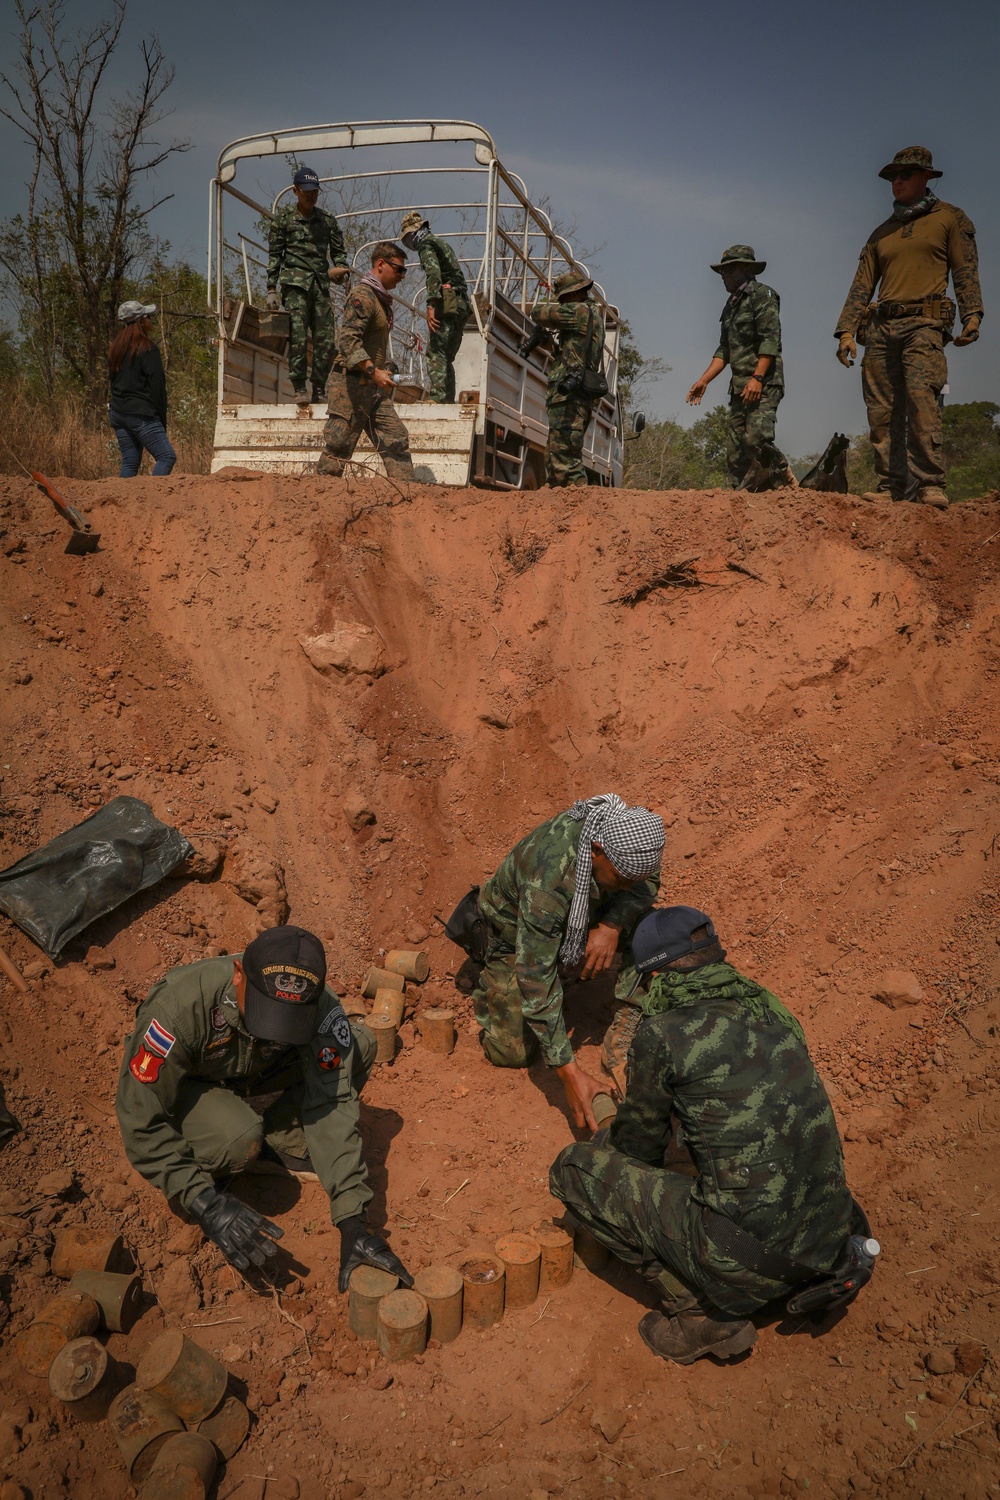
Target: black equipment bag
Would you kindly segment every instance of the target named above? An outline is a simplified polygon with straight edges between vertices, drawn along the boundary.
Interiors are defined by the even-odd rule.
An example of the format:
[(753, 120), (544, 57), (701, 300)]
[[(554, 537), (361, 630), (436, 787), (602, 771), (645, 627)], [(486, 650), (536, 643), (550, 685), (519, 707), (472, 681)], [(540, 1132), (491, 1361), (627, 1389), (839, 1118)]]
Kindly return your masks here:
[(488, 933), (487, 923), (481, 912), (478, 901), (480, 887), (474, 884), (459, 903), (444, 926), (444, 930), (449, 939), (465, 951), (474, 963), (481, 965), (486, 962)]
[(135, 797), (119, 796), (82, 822), (0, 872), (0, 908), (53, 959), (81, 930), (164, 877), (193, 852), (188, 840), (178, 831), (157, 819), (148, 805)]

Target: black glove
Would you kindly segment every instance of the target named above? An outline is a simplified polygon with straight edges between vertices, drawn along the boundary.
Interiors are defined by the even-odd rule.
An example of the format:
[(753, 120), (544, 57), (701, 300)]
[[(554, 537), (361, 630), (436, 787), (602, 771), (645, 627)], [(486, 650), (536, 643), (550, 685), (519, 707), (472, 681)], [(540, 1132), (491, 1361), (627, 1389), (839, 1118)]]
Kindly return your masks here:
[(251, 1262), (258, 1267), (265, 1267), (276, 1254), (276, 1246), (273, 1241), (282, 1237), (284, 1231), (250, 1207), (229, 1194), (219, 1192), (214, 1188), (205, 1188), (191, 1204), (190, 1211), (208, 1237), (216, 1243), (230, 1262), (241, 1271), (247, 1270)]
[(392, 1251), (384, 1239), (368, 1230), (360, 1216), (354, 1216), (342, 1221), (338, 1226), (341, 1233), (341, 1256), (338, 1288), (341, 1293), (347, 1292), (350, 1275), (357, 1266), (365, 1264), (370, 1265), (396, 1276), (405, 1287), (412, 1287), (413, 1279), (401, 1262)]

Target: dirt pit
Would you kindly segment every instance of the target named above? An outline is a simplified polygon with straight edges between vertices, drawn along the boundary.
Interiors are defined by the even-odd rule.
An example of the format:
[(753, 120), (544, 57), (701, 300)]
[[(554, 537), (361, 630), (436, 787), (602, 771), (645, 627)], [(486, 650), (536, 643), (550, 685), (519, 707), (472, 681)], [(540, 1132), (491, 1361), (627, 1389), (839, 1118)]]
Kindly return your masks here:
[[(11, 1339), (57, 1285), (47, 1270), (53, 1232), (74, 1222), (126, 1232), (141, 1260), (149, 1310), (111, 1350), (133, 1366), (158, 1332), (178, 1325), (223, 1359), (246, 1390), (255, 1425), (217, 1487), (240, 1500), (378, 1496), (676, 1496), (877, 1495), (978, 1498), (997, 1493), (997, 1315), (1000, 1310), (998, 1020), (1000, 505), (971, 502), (948, 512), (801, 493), (462, 492), (232, 474), (63, 484), (103, 538), (95, 556), (65, 556), (65, 530), (30, 483), (2, 484), (2, 866), (123, 792), (142, 797), (197, 844), (200, 877), (168, 880), (92, 927), (53, 965), (4, 919), (0, 941), (30, 978), (27, 996), (2, 980), (2, 1079), (22, 1131), (0, 1151), (0, 1273), (10, 1312), (0, 1359), (0, 1470), (36, 1500), (132, 1493), (107, 1430), (76, 1426), (14, 1362)], [(433, 972), (409, 1004), (458, 1003), (460, 1040), (450, 1057), (426, 1051), (406, 1020), (396, 1062), (377, 1069), (364, 1095), (363, 1132), (375, 1193), (371, 1217), (412, 1269), (491, 1253), (496, 1237), (559, 1212), (547, 1189), (547, 1166), (573, 1135), (554, 1076), (493, 1070), (482, 1060), (454, 949), (436, 922), (526, 831), (579, 797), (610, 789), (660, 810), (668, 826), (662, 897), (709, 909), (737, 966), (778, 990), (803, 1022), (845, 1134), (850, 1181), (884, 1247), (875, 1281), (845, 1315), (820, 1327), (767, 1314), (753, 1355), (734, 1365), (664, 1366), (635, 1332), (651, 1294), (625, 1267), (576, 1272), (569, 1286), (411, 1363), (390, 1366), (351, 1336), (335, 1280), (339, 1246), (320, 1188), (259, 1178), (239, 1189), (283, 1226), (286, 1276), (280, 1297), (251, 1288), (127, 1166), (113, 1113), (115, 1079), (136, 1004), (168, 966), (234, 950), (286, 913), (325, 939), (332, 982), (350, 998), (387, 948), (425, 947)], [(580, 1061), (594, 1072), (613, 1004), (604, 982), (570, 988), (566, 1007)], [(894, 1006), (876, 999), (886, 969), (914, 974), (924, 999)]]

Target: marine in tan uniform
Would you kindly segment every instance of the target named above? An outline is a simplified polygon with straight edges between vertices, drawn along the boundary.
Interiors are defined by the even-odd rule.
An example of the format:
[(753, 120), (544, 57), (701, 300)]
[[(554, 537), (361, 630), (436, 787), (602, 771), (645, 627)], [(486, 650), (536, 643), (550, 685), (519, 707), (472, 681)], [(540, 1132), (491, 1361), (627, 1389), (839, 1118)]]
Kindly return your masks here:
[(367, 1229), (363, 1213), (372, 1197), (359, 1129), (359, 1097), (374, 1059), (375, 1039), (363, 1025), (349, 1021), (335, 994), (325, 986), (326, 958), (319, 938), (299, 927), (283, 926), (266, 930), (239, 955), (211, 959), (173, 969), (152, 990), (138, 1012), (134, 1034), (127, 1042), (117, 1090), (116, 1110), (128, 1159), (142, 1176), (192, 1217), (238, 1269), (267, 1264), (283, 1231), (225, 1189), (231, 1175), (264, 1167), (317, 1177), (329, 1196), (331, 1219), (341, 1232), (341, 1291), (356, 1264), (374, 1264), (412, 1282), (384, 1240)]
[(327, 385), (328, 419), (324, 427), (325, 447), (317, 465), (317, 473), (340, 476), (351, 457), (362, 434), (366, 433), (383, 462), (388, 478), (412, 481), (414, 474), (407, 431), (393, 404), (394, 381), (387, 367), (389, 337), (393, 323), (393, 306), (390, 294), (406, 275), (406, 253), (392, 241), (376, 243), (371, 252), (372, 267), (347, 296), (338, 339), (338, 355)]
[(903, 149), (878, 175), (892, 184), (894, 212), (872, 233), (862, 250), (856, 274), (837, 325), (838, 359), (847, 367), (854, 363), (859, 342), (865, 345), (861, 374), (879, 485), (877, 492), (866, 494), (865, 499), (912, 500), (946, 508), (940, 396), (948, 375), (944, 347), (951, 339), (956, 307), (947, 294), (950, 273), (962, 323), (956, 348), (978, 340), (983, 308), (974, 225), (962, 210), (937, 198), (927, 184), (943, 174), (933, 167), (932, 153), (921, 146)]

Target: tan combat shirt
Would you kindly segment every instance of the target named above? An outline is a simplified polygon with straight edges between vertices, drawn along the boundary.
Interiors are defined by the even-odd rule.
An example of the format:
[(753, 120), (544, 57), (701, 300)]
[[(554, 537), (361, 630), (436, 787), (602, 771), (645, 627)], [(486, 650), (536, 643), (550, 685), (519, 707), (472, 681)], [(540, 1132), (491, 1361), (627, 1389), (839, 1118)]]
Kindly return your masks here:
[(861, 253), (858, 268), (836, 328), (836, 333), (854, 336), (877, 287), (879, 302), (911, 303), (947, 295), (950, 271), (962, 321), (983, 311), (974, 225), (961, 209), (939, 200), (928, 213), (911, 220), (886, 219), (870, 236)]
[(378, 369), (385, 369), (388, 353), (389, 325), (384, 306), (371, 288), (361, 284), (351, 290), (346, 300), (338, 337), (338, 353), (346, 370), (365, 365), (371, 360)]

